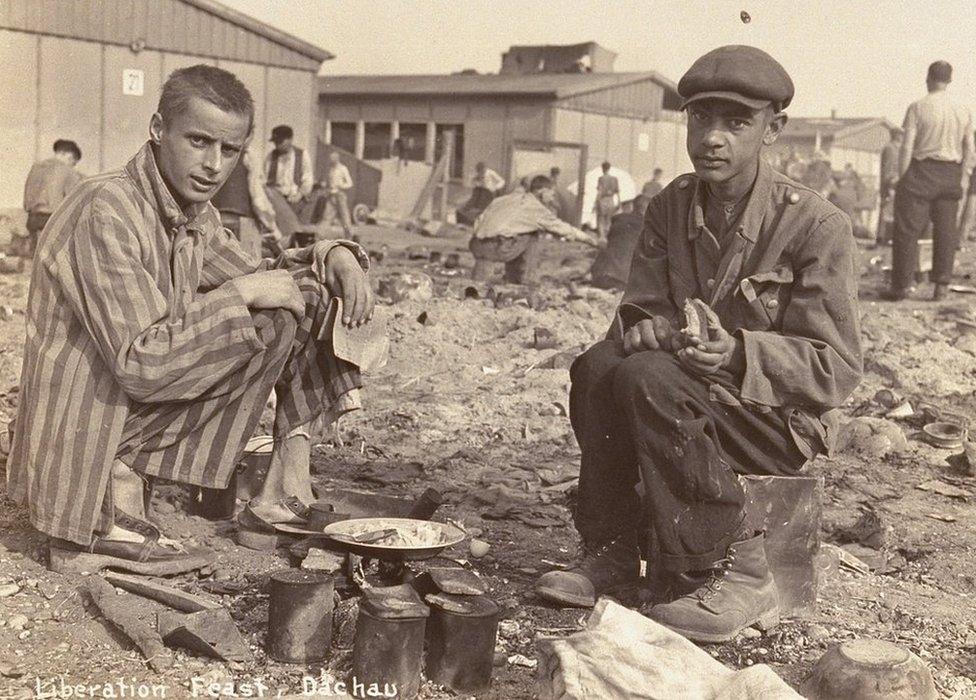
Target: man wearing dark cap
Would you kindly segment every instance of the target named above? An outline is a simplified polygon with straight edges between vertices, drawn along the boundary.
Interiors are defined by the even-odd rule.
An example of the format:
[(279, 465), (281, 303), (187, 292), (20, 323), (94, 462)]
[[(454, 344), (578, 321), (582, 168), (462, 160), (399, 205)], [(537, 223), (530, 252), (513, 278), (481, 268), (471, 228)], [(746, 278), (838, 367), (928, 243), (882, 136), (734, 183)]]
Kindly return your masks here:
[[(576, 525), (582, 537), (584, 557), (576, 569), (545, 574), (536, 587), (541, 596), (563, 604), (591, 607), (599, 594), (638, 583), (640, 544), (647, 553), (651, 597), (659, 602), (643, 612), (695, 641), (727, 641), (748, 625), (774, 625), (779, 615), (776, 588), (765, 556), (764, 535), (747, 525), (739, 474), (795, 475), (805, 462), (830, 447), (834, 413), (860, 381), (861, 371), (854, 249), (849, 218), (814, 192), (774, 171), (761, 157), (761, 150), (775, 141), (787, 120), (783, 111), (793, 98), (793, 84), (783, 67), (763, 51), (747, 46), (726, 46), (699, 57), (677, 86), (688, 115), (687, 147), (695, 172), (678, 177), (650, 202), (624, 295), (608, 336), (577, 359), (571, 370), (570, 416), (582, 453)], [(690, 300), (700, 309), (692, 323), (684, 312)]]
[(952, 66), (944, 61), (937, 61), (929, 66), (927, 77), (928, 94), (908, 107), (903, 124), (904, 134), (899, 163), (900, 177), (896, 188), (894, 204), (893, 261), (890, 287), (885, 296), (894, 301), (904, 299), (913, 283), (918, 264), (918, 239), (926, 230), (931, 221), (933, 233), (933, 258), (930, 278), (935, 284), (933, 297), (936, 301), (944, 298), (952, 276), (958, 239), (957, 219), (959, 202), (965, 188), (966, 169), (972, 167), (974, 152), (973, 124), (969, 109), (948, 99), (947, 89), (952, 77)]
[(311, 193), (314, 183), (314, 174), (308, 153), (293, 145), (294, 136), (292, 128), (287, 125), (278, 125), (272, 129), (271, 137), (274, 147), (265, 159), (265, 171), (268, 185), (284, 196), (292, 206), (297, 208)]

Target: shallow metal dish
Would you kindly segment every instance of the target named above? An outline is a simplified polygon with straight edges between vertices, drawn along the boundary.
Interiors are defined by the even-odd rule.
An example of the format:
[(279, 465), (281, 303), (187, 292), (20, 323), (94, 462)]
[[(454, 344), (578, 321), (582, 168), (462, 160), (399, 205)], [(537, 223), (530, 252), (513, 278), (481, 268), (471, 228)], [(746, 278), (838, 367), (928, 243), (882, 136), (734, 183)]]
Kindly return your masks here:
[[(458, 528), (448, 524), (407, 518), (396, 518), (378, 517), (352, 519), (333, 523), (324, 528), (324, 534), (347, 551), (363, 556), (379, 559), (398, 561), (410, 561), (427, 559), (436, 555), (446, 548), (465, 540), (466, 534)], [(366, 543), (356, 542), (353, 538), (357, 535), (387, 529), (404, 529), (418, 526), (427, 525), (437, 530), (439, 541), (422, 546), (401, 546), (378, 543)]]
[(942, 448), (957, 448), (961, 447), (967, 433), (967, 429), (956, 423), (942, 421), (926, 424), (923, 428), (923, 430), (929, 442), (934, 446)]

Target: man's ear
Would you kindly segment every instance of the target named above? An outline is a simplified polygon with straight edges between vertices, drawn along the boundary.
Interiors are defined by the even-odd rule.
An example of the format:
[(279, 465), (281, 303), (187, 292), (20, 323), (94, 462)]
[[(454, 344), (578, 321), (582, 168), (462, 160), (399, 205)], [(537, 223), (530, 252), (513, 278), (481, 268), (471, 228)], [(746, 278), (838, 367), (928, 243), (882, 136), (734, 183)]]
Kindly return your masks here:
[(158, 145), (161, 141), (163, 129), (163, 119), (160, 113), (157, 112), (152, 115), (149, 126), (150, 138), (154, 145)]
[(788, 118), (785, 112), (779, 112), (773, 115), (766, 127), (763, 137), (763, 144), (770, 147), (778, 138), (787, 122)]

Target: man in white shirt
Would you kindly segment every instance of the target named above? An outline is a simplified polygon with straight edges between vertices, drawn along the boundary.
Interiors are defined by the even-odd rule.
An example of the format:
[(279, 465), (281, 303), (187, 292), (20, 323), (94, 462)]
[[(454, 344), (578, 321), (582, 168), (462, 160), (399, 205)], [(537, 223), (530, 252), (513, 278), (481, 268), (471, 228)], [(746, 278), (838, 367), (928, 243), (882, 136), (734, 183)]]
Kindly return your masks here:
[(488, 168), (484, 162), (478, 162), (475, 167), (475, 174), (472, 180), (472, 187), (475, 188), (481, 187), (490, 191), (492, 195), (497, 195), (506, 186), (506, 180), (500, 176), (497, 172), (490, 168)]
[(933, 260), (930, 278), (935, 284), (933, 299), (940, 300), (945, 297), (952, 275), (958, 236), (957, 216), (967, 167), (971, 167), (974, 151), (973, 122), (968, 108), (948, 99), (947, 88), (952, 76), (952, 66), (943, 60), (929, 65), (927, 80), (928, 95), (908, 106), (904, 122), (904, 135), (899, 162), (900, 177), (897, 184), (894, 205), (893, 253), (891, 284), (885, 298), (895, 301), (906, 298), (918, 265), (917, 240), (931, 222), (933, 230)]
[(541, 175), (532, 179), (528, 192), (518, 191), (494, 199), (477, 220), (469, 247), (475, 259), (473, 279), (485, 282), (491, 275), (493, 263), (505, 262), (505, 282), (519, 284), (532, 283), (538, 272), (541, 234), (547, 232), (565, 239), (579, 241), (594, 246), (598, 245), (592, 236), (559, 219), (553, 211), (554, 195), (551, 179)]
[(348, 204), (347, 193), (353, 186), (353, 180), (347, 167), (342, 163), (338, 152), (334, 151), (329, 155), (330, 166), (327, 175), (327, 196), (323, 220), (327, 223), (331, 222), (336, 215), (347, 237), (351, 235), (351, 218)]

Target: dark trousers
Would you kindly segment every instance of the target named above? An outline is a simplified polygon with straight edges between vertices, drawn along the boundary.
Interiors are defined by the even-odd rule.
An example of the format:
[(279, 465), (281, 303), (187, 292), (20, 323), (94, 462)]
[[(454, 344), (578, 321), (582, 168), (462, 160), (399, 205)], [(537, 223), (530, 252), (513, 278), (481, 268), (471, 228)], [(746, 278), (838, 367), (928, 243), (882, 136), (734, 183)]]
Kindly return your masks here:
[(958, 241), (957, 217), (959, 202), (962, 196), (962, 167), (959, 163), (928, 160), (913, 160), (908, 169), (897, 185), (894, 206), (893, 253), (891, 288), (903, 291), (912, 285), (918, 266), (918, 240), (931, 222), (933, 229), (933, 262), (930, 280), (939, 284), (948, 284), (951, 280)]
[(501, 262), (505, 263), (504, 281), (515, 284), (533, 283), (537, 275), (541, 246), (540, 234), (533, 232), (511, 237), (472, 238), (468, 246), (475, 258), (475, 264), (472, 276), (476, 281), (487, 281), (491, 276), (494, 263)]
[[(584, 542), (597, 547), (630, 527), (648, 535), (648, 548), (655, 565), (673, 572), (705, 569), (726, 555), (726, 547), (742, 534), (745, 495), (736, 474), (794, 475), (805, 461), (783, 420), (775, 412), (762, 413), (709, 400), (708, 382), (683, 370), (674, 354), (662, 351), (643, 351), (625, 357), (620, 341), (604, 340), (578, 358), (571, 369), (570, 418), (582, 453), (578, 503), (574, 521)], [(726, 372), (708, 381), (731, 382), (731, 376)], [(635, 487), (640, 480), (643, 492), (643, 509)]]

